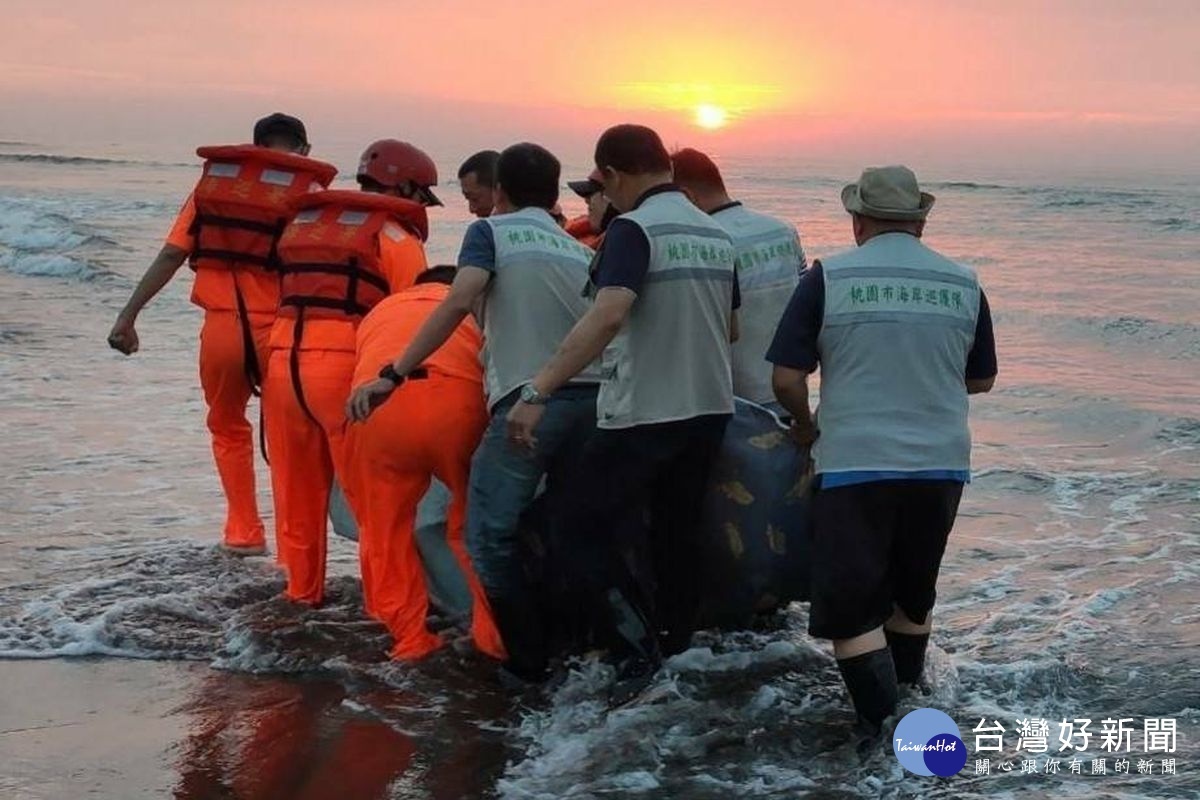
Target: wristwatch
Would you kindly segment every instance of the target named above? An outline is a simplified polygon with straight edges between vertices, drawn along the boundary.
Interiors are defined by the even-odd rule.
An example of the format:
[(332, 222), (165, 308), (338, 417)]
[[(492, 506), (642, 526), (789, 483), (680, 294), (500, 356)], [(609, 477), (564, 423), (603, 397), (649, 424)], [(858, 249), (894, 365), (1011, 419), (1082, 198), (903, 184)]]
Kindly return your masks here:
[(549, 396), (541, 393), (534, 387), (532, 383), (527, 383), (521, 389), (520, 396), (520, 400), (525, 403), (531, 405), (543, 405), (548, 402)]
[(394, 363), (388, 362), (378, 373), (378, 378), (390, 381), (398, 388), (405, 380), (405, 376), (399, 374), (394, 367)]

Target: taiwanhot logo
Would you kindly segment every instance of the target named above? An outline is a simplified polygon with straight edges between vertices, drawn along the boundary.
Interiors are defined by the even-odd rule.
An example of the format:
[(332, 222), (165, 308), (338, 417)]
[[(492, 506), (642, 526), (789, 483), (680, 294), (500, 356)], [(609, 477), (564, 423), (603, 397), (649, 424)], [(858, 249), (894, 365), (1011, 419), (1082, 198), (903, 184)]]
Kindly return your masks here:
[(948, 777), (959, 773), (965, 766), (968, 756), (965, 744), (959, 737), (957, 724), (945, 712), (928, 708), (919, 708), (910, 712), (900, 721), (893, 735), (893, 748), (899, 763), (909, 772), (923, 776), (936, 776)]

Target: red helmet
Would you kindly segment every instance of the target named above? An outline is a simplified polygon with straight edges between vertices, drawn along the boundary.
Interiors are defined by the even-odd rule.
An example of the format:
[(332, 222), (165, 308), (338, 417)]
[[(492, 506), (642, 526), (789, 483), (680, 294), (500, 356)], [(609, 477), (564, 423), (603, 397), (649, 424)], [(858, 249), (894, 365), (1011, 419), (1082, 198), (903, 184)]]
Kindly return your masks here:
[(427, 205), (443, 205), (428, 187), (438, 184), (437, 169), (432, 159), (423, 151), (411, 144), (393, 139), (383, 139), (375, 142), (368, 146), (361, 156), (357, 174), (359, 178), (366, 177), (388, 188), (393, 188), (409, 181), (419, 188)]

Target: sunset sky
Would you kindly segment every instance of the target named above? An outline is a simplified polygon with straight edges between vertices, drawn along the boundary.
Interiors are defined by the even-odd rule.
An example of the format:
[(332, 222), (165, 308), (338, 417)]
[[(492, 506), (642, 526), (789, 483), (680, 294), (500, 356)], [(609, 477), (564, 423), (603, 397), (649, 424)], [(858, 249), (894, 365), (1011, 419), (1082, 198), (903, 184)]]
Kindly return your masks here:
[(253, 117), (278, 108), (305, 117), (315, 142), (349, 142), (393, 134), (450, 153), (530, 138), (585, 158), (597, 133), (612, 122), (639, 121), (657, 126), (669, 143), (699, 144), (729, 154), (763, 153), (861, 162), (882, 159), (1042, 163), (1200, 171), (1200, 7), (1198, 0), (818, 0), (535, 2), (531, 0), (359, 0), (278, 2), (137, 0), (4, 0), (0, 48), (0, 139), (57, 142), (88, 140), (193, 144), (241, 137)]

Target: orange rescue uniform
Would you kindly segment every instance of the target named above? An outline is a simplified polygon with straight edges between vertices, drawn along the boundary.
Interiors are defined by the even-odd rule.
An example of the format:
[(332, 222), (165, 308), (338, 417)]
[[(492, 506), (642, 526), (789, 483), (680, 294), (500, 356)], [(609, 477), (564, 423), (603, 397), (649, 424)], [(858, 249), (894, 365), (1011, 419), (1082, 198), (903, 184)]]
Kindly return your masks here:
[(296, 198), (329, 184), (337, 173), (333, 166), (301, 156), (248, 145), (201, 147), (196, 153), (205, 160), (203, 175), (182, 208), (165, 242), (188, 253), (195, 276), (190, 300), (205, 311), (199, 346), (199, 375), (208, 410), (206, 422), (212, 438), (212, 450), (227, 503), (224, 543), (236, 547), (262, 547), (266, 541), (257, 506), (253, 454), (253, 431), (244, 414), (267, 362), (267, 342), (280, 297), (278, 275), (273, 272), (275, 244)]
[[(428, 597), (414, 530), (418, 505), (435, 475), (451, 491), (446, 540), (465, 576), (473, 598), (471, 633), (478, 649), (501, 660), (506, 655), (481, 586), (472, 567), (463, 541), (470, 461), (488, 422), (481, 365), (482, 333), (469, 317), (457, 328), (448, 341), (423, 364), (427, 377), (406, 380), (363, 424), (350, 427), (360, 514), (359, 546), (367, 609), (387, 626), (395, 641), (391, 656), (397, 659), (417, 659), (440, 647), (441, 639), (425, 627)], [(420, 284), (388, 298), (375, 307), (359, 327), (354, 387), (373, 381), (381, 368), (406, 348), (450, 290), (444, 283)]]
[[(352, 510), (357, 514), (356, 489), (350, 469), (345, 405), (350, 395), (355, 364), (355, 339), (360, 315), (319, 308), (288, 308), (288, 291), (289, 242), (309, 233), (302, 228), (305, 211), (300, 211), (279, 244), (284, 280), (281, 309), (270, 332), (268, 365), (263, 394), (268, 421), (267, 432), (275, 513), (278, 560), (287, 571), (287, 598), (314, 606), (322, 602), (325, 582), (329, 496), (333, 479), (336, 474)], [(374, 235), (377, 258), (372, 270), (373, 279), (382, 278), (391, 293), (409, 287), (426, 265), (423, 224), (418, 232), (390, 222)], [(310, 244), (335, 250), (349, 236), (340, 236), (326, 228)], [(345, 199), (361, 192), (328, 192), (312, 195), (313, 200), (336, 195)], [(297, 278), (333, 283), (333, 278), (303, 272)], [(351, 210), (339, 212), (342, 219), (357, 220), (362, 212)], [(378, 202), (382, 195), (364, 197), (364, 201)], [(414, 205), (424, 222), (424, 210)], [(331, 201), (328, 208), (341, 208)]]
[(602, 238), (602, 234), (594, 232), (587, 213), (569, 220), (564, 226), (565, 232), (573, 238), (592, 249), (597, 249)]
[[(208, 411), (206, 421), (212, 440), (212, 451), (227, 503), (224, 542), (231, 546), (252, 547), (265, 546), (264, 527), (257, 508), (253, 430), (246, 416), (247, 405), (256, 387), (252, 387), (245, 364), (244, 333), (237, 305), (235, 288), (241, 291), (260, 366), (267, 365), (268, 341), (279, 300), (278, 276), (257, 271), (235, 272), (231, 270), (198, 269), (195, 275), (190, 300), (205, 311), (200, 337), (199, 354), (200, 381)], [(165, 241), (169, 244), (191, 254), (195, 246), (194, 228), (196, 209), (193, 197), (189, 195)]]

